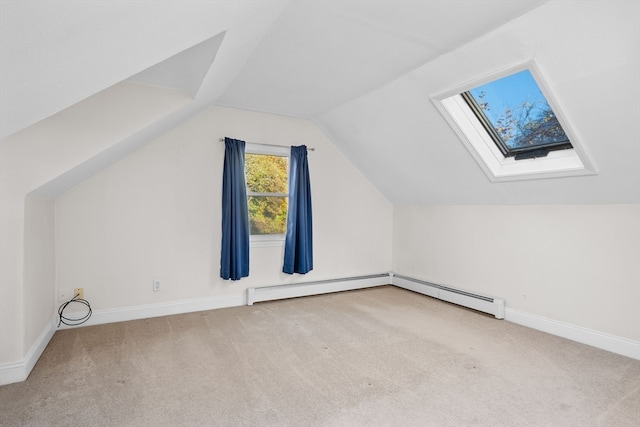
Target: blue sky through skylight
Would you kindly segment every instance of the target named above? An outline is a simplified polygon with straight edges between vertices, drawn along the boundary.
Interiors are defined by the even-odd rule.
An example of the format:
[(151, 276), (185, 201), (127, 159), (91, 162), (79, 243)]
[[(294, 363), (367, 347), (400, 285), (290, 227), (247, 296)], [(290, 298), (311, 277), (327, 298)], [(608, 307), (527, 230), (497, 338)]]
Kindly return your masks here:
[(525, 70), (475, 88), (469, 91), (485, 116), (500, 136), (509, 149), (540, 146), (551, 144), (566, 143), (568, 139), (538, 85), (529, 70)]
[(485, 92), (484, 101), (488, 103), (491, 108), (483, 111), (493, 124), (504, 113), (507, 108), (513, 110), (524, 101), (528, 100), (533, 103), (538, 102), (549, 105), (530, 72), (525, 70), (520, 72), (486, 84), (473, 89), (469, 91), (477, 101), (482, 92)]

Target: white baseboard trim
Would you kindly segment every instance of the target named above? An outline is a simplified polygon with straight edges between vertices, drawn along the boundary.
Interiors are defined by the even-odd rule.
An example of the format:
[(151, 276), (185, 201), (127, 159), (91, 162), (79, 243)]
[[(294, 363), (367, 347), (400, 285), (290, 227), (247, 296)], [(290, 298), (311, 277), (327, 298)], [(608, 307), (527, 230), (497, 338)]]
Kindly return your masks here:
[(373, 275), (336, 279), (325, 280), (312, 282), (305, 282), (293, 284), (248, 288), (247, 291), (247, 305), (252, 305), (256, 302), (268, 301), (337, 292), (367, 288), (391, 284), (391, 275), (387, 273)]
[(54, 334), (56, 329), (57, 320), (54, 319), (47, 324), (26, 355), (21, 361), (14, 363), (0, 365), (0, 386), (23, 381), (27, 379), (33, 368), (44, 351)]
[(494, 315), (497, 319), (503, 319), (505, 307), (504, 300), (483, 295), (476, 294), (461, 290), (409, 277), (392, 274), (392, 284), (398, 287), (462, 306)]
[(236, 294), (234, 295), (177, 301), (119, 308), (104, 310), (94, 310), (88, 321), (78, 326), (68, 326), (63, 324), (57, 329), (69, 329), (84, 326), (88, 326), (149, 318), (194, 312), (223, 308), (242, 306), (245, 305), (245, 299), (243, 294)]
[(608, 334), (594, 330), (555, 320), (532, 314), (509, 308), (505, 308), (505, 320), (524, 326), (588, 345), (625, 356), (640, 360), (640, 342)]
[[(163, 316), (216, 309), (251, 305), (255, 302), (352, 290), (391, 284), (394, 273), (340, 279), (247, 289), (247, 295), (239, 294), (209, 298), (196, 299), (94, 311), (90, 319), (82, 325), (74, 326), (59, 325), (57, 316), (46, 326), (23, 360), (13, 363), (0, 365), (0, 386), (26, 380), (41, 355), (57, 329), (65, 329)], [(513, 309), (507, 307), (503, 310), (505, 320), (528, 327), (628, 357), (640, 360), (640, 342), (627, 339)], [(404, 283), (396, 282), (395, 286), (413, 290)], [(428, 294), (422, 288), (414, 291)]]
[[(133, 320), (215, 309), (241, 306), (245, 305), (245, 298), (243, 294), (171, 302), (127, 307), (105, 310), (94, 310), (88, 321), (80, 325), (74, 326), (68, 326), (63, 324), (58, 327), (59, 318), (56, 314), (43, 331), (23, 360), (13, 363), (0, 365), (0, 386), (26, 380), (37, 361), (57, 330)], [(73, 313), (68, 316), (73, 319)]]

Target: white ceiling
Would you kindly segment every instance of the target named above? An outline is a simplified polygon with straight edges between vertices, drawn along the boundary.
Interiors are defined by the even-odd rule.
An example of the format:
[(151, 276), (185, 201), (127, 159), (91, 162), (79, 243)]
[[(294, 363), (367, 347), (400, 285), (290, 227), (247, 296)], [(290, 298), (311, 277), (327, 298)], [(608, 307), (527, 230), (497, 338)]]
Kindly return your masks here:
[[(138, 147), (210, 105), (221, 105), (311, 119), (393, 203), (464, 204), (503, 203), (640, 203), (640, 3), (633, 1), (431, 0), (415, 1), (273, 1), (55, 1), (0, 1), (0, 137), (7, 137), (127, 79), (178, 88), (194, 99), (179, 112), (148, 127), (147, 131), (113, 143), (121, 147), (69, 177), (63, 189), (128, 152), (122, 146)], [(593, 176), (491, 184), (429, 98), (464, 86), (506, 68), (532, 61), (536, 64), (599, 174)]]

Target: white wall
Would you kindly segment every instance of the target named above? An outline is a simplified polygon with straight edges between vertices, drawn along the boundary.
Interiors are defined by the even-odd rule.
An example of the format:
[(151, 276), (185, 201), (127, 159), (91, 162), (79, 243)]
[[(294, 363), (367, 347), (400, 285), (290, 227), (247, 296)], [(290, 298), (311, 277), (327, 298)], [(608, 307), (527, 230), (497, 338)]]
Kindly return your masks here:
[[(192, 299), (244, 294), (247, 287), (387, 272), (391, 270), (392, 206), (310, 121), (224, 108), (210, 108), (149, 144), (58, 197), (56, 201), (56, 259), (58, 288), (85, 287), (85, 296), (95, 310), (102, 310)], [(281, 274), (283, 246), (251, 248), (250, 277), (237, 281), (223, 281), (219, 276), (222, 171), (224, 146), (218, 139), (225, 136), (261, 143), (292, 145), (305, 144), (316, 149), (309, 154), (314, 220), (314, 270), (305, 276)], [(158, 277), (162, 284), (161, 292), (152, 292), (152, 281)]]
[(32, 345), (43, 332), (44, 325), (48, 324), (54, 316), (55, 309), (51, 302), (55, 300), (54, 294), (55, 284), (55, 212), (53, 199), (27, 196), (25, 200), (25, 223), (24, 238), (25, 250), (23, 308), (25, 321), (23, 351), (26, 355)]
[(640, 296), (640, 204), (628, 205), (452, 206), (396, 206), (394, 217), (394, 271), (400, 274), (504, 299), (508, 308), (640, 342), (640, 314), (638, 307)]
[[(22, 131), (0, 141), (0, 252), (0, 366), (20, 362), (35, 343), (35, 339), (47, 324), (40, 315), (41, 298), (50, 298), (47, 305), (52, 306), (55, 278), (49, 264), (52, 255), (48, 253), (52, 244), (47, 230), (53, 217), (53, 207), (48, 207), (48, 201), (32, 198), (29, 194), (110, 147), (184, 105), (188, 98), (176, 91), (162, 90), (125, 82), (112, 87)], [(39, 263), (45, 258), (47, 267)], [(39, 299), (34, 304), (33, 296)]]

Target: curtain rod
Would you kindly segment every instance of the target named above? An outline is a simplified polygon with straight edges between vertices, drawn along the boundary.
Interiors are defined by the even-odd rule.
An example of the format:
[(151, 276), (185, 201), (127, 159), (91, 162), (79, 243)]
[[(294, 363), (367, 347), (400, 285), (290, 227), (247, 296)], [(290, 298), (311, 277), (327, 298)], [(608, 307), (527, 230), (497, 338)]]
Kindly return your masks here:
[[(283, 147), (287, 148), (288, 146), (272, 144), (260, 143), (249, 142), (252, 144), (268, 146), (275, 147)], [(315, 151), (315, 148), (311, 148), (307, 147), (307, 150), (311, 151)], [(220, 138), (219, 140), (220, 142), (224, 142), (225, 140), (225, 138)]]

